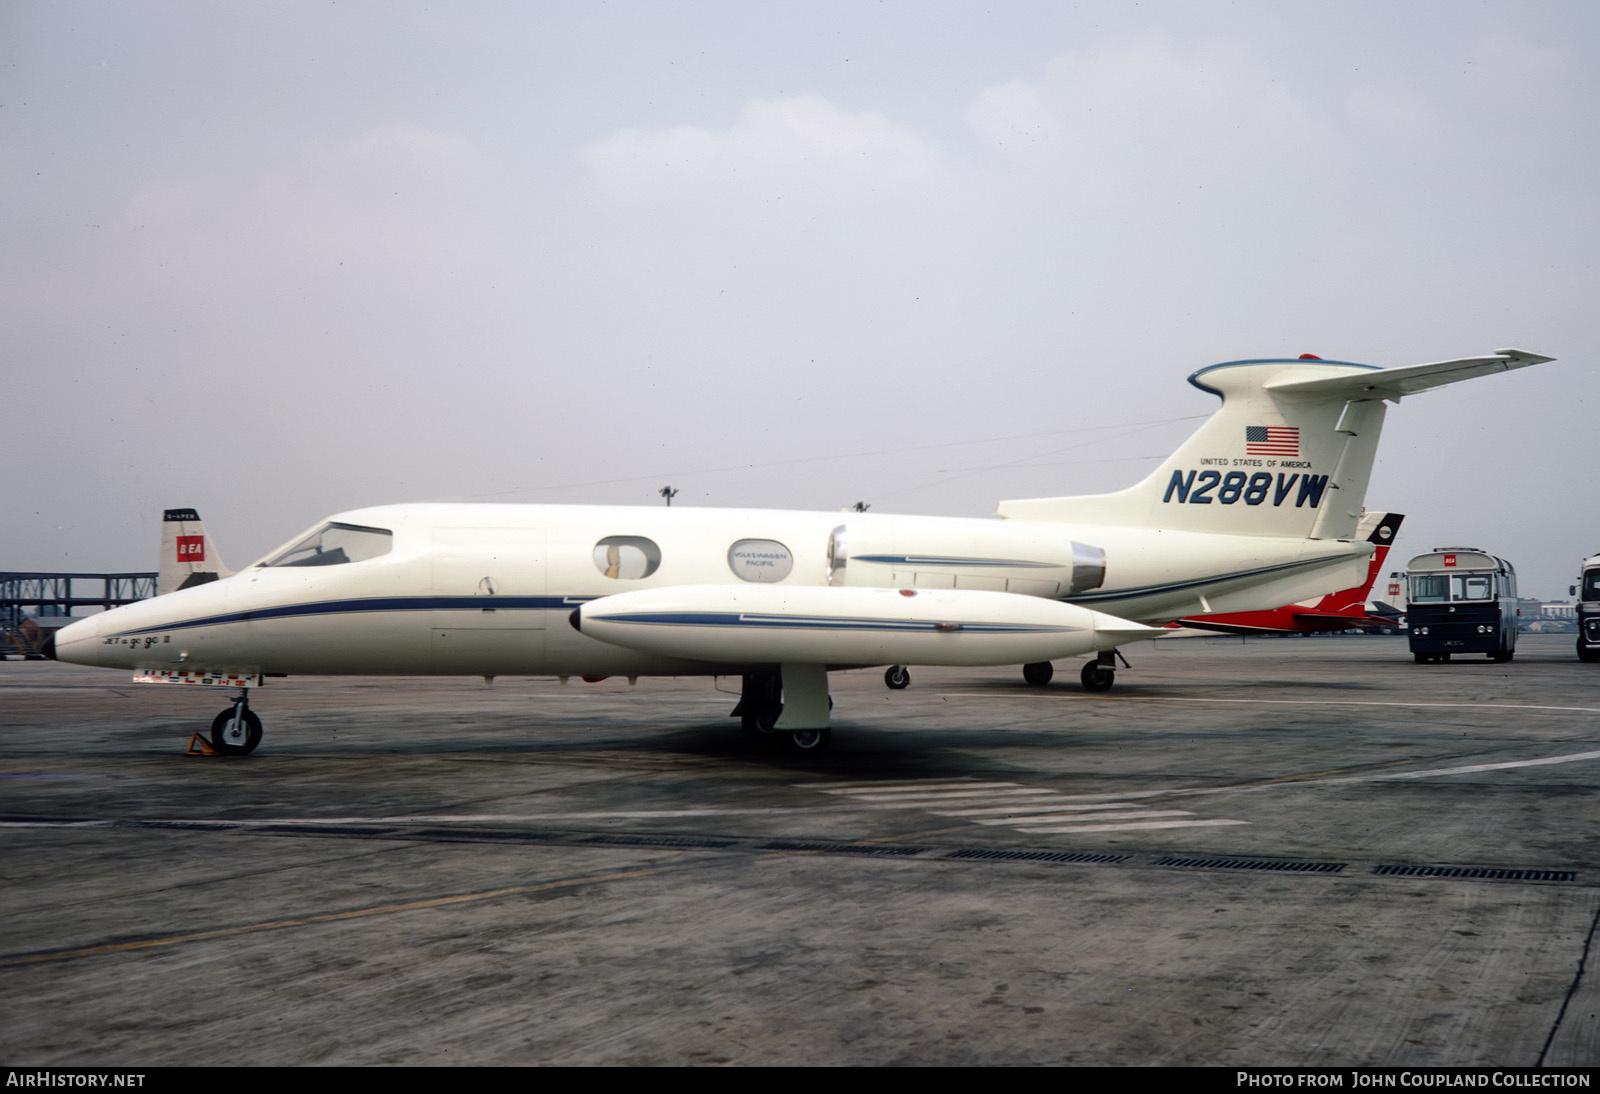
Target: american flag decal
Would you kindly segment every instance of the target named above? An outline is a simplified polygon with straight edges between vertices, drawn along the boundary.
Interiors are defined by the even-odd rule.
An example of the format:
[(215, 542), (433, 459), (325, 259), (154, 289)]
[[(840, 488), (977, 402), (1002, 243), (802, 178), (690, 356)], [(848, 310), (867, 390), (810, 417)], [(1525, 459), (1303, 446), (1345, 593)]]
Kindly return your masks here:
[(1300, 456), (1298, 427), (1282, 426), (1246, 426), (1246, 454), (1253, 456), (1267, 456), (1296, 457)]

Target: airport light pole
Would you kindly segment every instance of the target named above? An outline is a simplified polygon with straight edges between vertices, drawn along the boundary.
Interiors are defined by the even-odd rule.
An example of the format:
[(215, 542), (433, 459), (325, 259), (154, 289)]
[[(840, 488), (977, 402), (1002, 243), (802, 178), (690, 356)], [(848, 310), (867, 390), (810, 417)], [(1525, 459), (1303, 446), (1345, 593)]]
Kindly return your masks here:
[(673, 498), (679, 491), (669, 485), (661, 488), (658, 493), (665, 498), (666, 504), (669, 508)]

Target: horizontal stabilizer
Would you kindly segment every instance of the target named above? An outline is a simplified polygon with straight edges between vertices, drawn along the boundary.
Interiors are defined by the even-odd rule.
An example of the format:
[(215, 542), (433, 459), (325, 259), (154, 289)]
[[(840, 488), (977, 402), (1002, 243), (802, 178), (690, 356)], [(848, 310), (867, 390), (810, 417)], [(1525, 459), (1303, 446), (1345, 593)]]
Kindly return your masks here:
[(1266, 390), (1284, 395), (1323, 398), (1398, 400), (1401, 396), (1424, 392), (1464, 380), (1525, 367), (1550, 361), (1554, 358), (1515, 349), (1503, 349), (1489, 355), (1410, 366), (1372, 370), (1368, 372), (1311, 379), (1284, 378), (1267, 382), (1264, 386)]
[(1078, 497), (1002, 501), (996, 512), (1007, 519), (1270, 537), (1347, 540), (1355, 536), (1388, 404), (1404, 396), (1468, 379), (1538, 364), (1554, 359), (1513, 348), (1475, 357), (1393, 368), (1307, 357), (1225, 362), (1199, 370), (1189, 378), (1194, 386), (1222, 398), (1224, 404), (1175, 452), (1140, 483), (1116, 493)]

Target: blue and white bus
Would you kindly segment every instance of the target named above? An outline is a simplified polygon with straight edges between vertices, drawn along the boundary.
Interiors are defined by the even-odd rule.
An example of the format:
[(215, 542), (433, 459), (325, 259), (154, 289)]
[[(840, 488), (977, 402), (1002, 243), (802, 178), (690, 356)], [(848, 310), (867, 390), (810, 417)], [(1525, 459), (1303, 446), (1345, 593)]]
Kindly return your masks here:
[(1448, 547), (1414, 557), (1407, 566), (1407, 611), (1411, 650), (1417, 663), (1449, 661), (1454, 653), (1485, 652), (1493, 662), (1507, 662), (1513, 659), (1517, 633), (1517, 594), (1514, 568), (1509, 562), (1475, 548)]

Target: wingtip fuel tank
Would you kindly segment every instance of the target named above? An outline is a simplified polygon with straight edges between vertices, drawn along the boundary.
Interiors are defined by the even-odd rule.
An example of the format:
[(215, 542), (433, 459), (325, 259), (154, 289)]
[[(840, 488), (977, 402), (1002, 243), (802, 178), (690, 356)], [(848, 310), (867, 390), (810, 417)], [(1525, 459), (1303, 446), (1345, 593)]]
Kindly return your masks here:
[(1162, 633), (1157, 629), (1077, 605), (1007, 592), (951, 589), (835, 588), (800, 586), (694, 585), (641, 590), (604, 597), (583, 605), (573, 613), (572, 624), (587, 636), (632, 649), (727, 664), (820, 663), (837, 666), (885, 664), (975, 666), (1041, 661), (1104, 650)]

